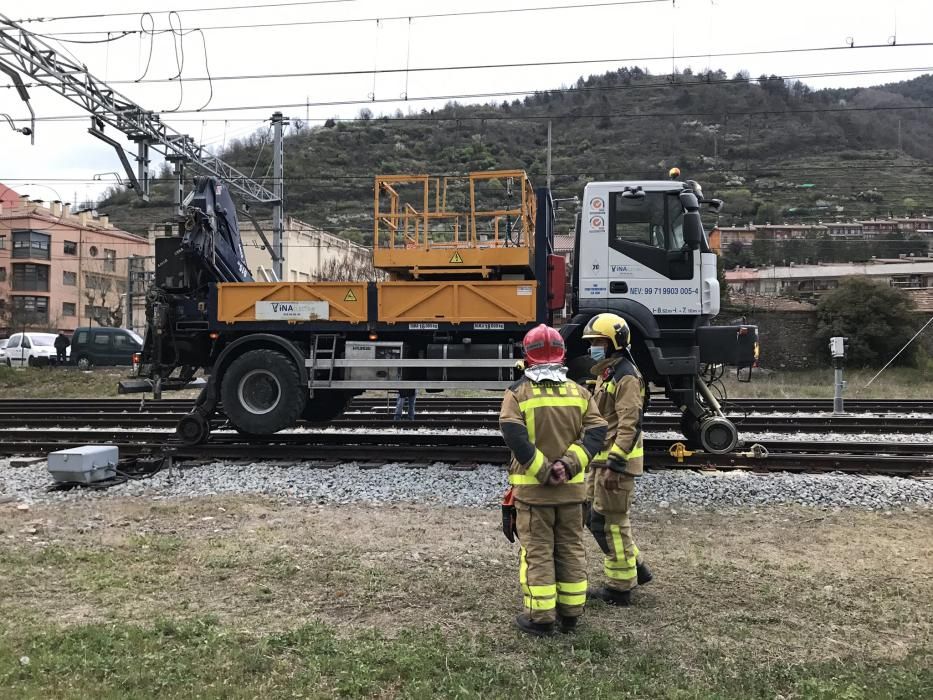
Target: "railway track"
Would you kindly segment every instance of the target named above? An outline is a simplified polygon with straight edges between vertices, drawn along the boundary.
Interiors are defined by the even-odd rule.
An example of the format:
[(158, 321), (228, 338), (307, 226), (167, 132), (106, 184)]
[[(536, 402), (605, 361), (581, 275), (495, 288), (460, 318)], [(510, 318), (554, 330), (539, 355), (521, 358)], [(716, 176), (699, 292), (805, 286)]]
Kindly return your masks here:
[[(505, 464), (509, 456), (499, 436), (476, 433), (348, 433), (344, 432), (308, 433), (282, 433), (263, 440), (248, 440), (234, 432), (215, 432), (209, 443), (192, 447), (174, 444), (169, 433), (93, 430), (45, 432), (4, 430), (0, 444), (0, 454), (44, 455), (51, 451), (91, 443), (118, 444), (122, 456), (168, 453), (181, 460), (234, 459), (238, 461), (278, 461), (312, 463), (325, 461), (422, 464), (447, 462), (464, 469), (483, 463)], [(780, 441), (764, 441), (747, 451), (723, 455), (697, 453), (678, 456), (671, 453), (672, 441), (649, 439), (645, 443), (647, 463), (654, 469), (750, 469), (758, 471), (840, 471), (897, 475), (933, 475), (933, 454), (929, 443), (851, 443)]]
[[(395, 402), (368, 398), (356, 399), (345, 415), (329, 424), (327, 432), (316, 426), (263, 438), (247, 438), (226, 427), (222, 413), (212, 423), (213, 434), (208, 444), (188, 447), (175, 443), (173, 432), (179, 418), (192, 408), (191, 400), (141, 401), (120, 399), (69, 400), (0, 400), (0, 455), (44, 455), (51, 451), (91, 443), (117, 444), (124, 456), (170, 452), (179, 460), (229, 459), (254, 461), (448, 463), (464, 467), (481, 463), (505, 463), (509, 456), (497, 432), (498, 400), (430, 397), (420, 401), (417, 421), (397, 423), (390, 418)], [(763, 471), (830, 471), (871, 472), (906, 475), (933, 474), (933, 443), (799, 441), (789, 440), (758, 441), (764, 451), (714, 455), (701, 453), (673, 456), (670, 451), (676, 440), (647, 439), (646, 450), (651, 468), (710, 469), (751, 469)], [(831, 409), (829, 402), (818, 400), (749, 400), (742, 407), (756, 411), (786, 411), (784, 415), (747, 414), (734, 417), (741, 431), (765, 433), (818, 432), (927, 434), (933, 432), (933, 418), (904, 415), (898, 412), (933, 413), (933, 402), (919, 400), (851, 402), (849, 408), (867, 411), (843, 416), (823, 415), (795, 415), (789, 412)], [(679, 431), (679, 415), (646, 415), (645, 427), (649, 432)], [(657, 402), (654, 409), (675, 409), (668, 402)]]
[[(843, 433), (933, 433), (933, 418), (920, 418), (909, 416), (870, 416), (854, 414), (849, 416), (773, 416), (751, 415), (735, 418), (736, 425), (743, 431), (770, 432), (788, 432), (827, 431)], [(145, 410), (137, 413), (106, 411), (81, 413), (72, 411), (66, 414), (0, 414), (0, 429), (21, 428), (62, 428), (86, 426), (105, 426), (127, 428), (149, 428), (172, 430), (186, 411), (170, 412)], [(350, 412), (326, 425), (342, 429), (379, 429), (398, 428), (435, 430), (449, 428), (470, 430), (499, 428), (496, 413), (453, 414), (425, 412), (420, 414), (414, 422), (397, 422), (383, 413)], [(680, 417), (650, 414), (645, 417), (644, 425), (647, 430), (660, 431), (680, 431)], [(217, 429), (224, 425), (225, 419), (221, 416), (212, 421), (212, 428)]]
[[(0, 415), (13, 415), (73, 412), (133, 412), (157, 410), (164, 412), (186, 412), (194, 403), (189, 399), (165, 399), (160, 401), (132, 399), (0, 399)], [(748, 412), (832, 412), (832, 399), (730, 399), (727, 403), (728, 412), (738, 415)], [(911, 399), (887, 399), (883, 400), (846, 400), (845, 405), (849, 413), (933, 413), (933, 400)], [(419, 412), (462, 411), (498, 412), (500, 401), (497, 397), (481, 398), (456, 398), (429, 396), (418, 399)], [(394, 399), (360, 397), (354, 400), (350, 407), (350, 411), (384, 411), (394, 407)], [(654, 398), (651, 404), (652, 411), (672, 411), (676, 408), (664, 398)]]

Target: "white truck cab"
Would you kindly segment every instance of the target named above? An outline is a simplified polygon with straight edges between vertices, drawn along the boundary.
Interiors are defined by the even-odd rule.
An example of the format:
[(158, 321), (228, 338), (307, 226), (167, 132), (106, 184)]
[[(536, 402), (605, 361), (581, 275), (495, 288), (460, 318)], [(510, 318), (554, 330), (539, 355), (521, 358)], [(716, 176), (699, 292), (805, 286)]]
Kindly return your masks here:
[(684, 210), (680, 195), (692, 191), (681, 182), (663, 181), (592, 182), (585, 187), (579, 239), (579, 300), (627, 299), (643, 306), (654, 316), (681, 315), (715, 317), (719, 311), (719, 284), (717, 278), (717, 256), (710, 249), (704, 232), (697, 250), (692, 250), (684, 241)]
[(706, 367), (724, 365), (748, 368), (754, 363), (757, 351), (757, 328), (753, 326), (712, 326), (711, 321), (719, 313), (720, 291), (717, 276), (717, 255), (711, 251), (700, 217), (700, 206), (708, 206), (717, 212), (723, 202), (704, 198), (701, 188), (695, 182), (650, 180), (588, 183), (585, 188), (577, 225), (573, 273), (572, 320), (562, 327), (571, 360), (571, 371), (579, 380), (588, 370), (586, 343), (581, 339), (583, 326), (597, 313), (612, 312), (624, 317), (632, 330), (632, 353), (643, 374), (680, 408), (683, 414), (682, 429), (691, 444), (711, 452), (727, 453), (738, 445), (738, 434), (703, 379)]

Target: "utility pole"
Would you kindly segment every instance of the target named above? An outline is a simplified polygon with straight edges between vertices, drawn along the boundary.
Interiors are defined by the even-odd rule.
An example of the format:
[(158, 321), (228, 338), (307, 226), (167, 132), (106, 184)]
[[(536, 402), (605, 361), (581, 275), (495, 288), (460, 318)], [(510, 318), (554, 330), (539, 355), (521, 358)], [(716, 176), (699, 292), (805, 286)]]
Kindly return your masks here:
[(546, 167), (547, 173), (546, 182), (548, 190), (551, 190), (552, 178), (552, 121), (548, 119), (547, 132), (547, 148)]
[(127, 259), (126, 301), (125, 327), (130, 330), (133, 330), (133, 266), (136, 257), (135, 254), (130, 254)]
[(273, 264), (274, 271), (280, 281), (284, 281), (283, 254), (284, 204), (284, 158), (283, 125), (288, 124), (288, 119), (284, 118), (281, 112), (276, 112), (272, 115), (273, 135), (273, 193), (275, 198), (273, 206), (273, 248), (276, 254)]

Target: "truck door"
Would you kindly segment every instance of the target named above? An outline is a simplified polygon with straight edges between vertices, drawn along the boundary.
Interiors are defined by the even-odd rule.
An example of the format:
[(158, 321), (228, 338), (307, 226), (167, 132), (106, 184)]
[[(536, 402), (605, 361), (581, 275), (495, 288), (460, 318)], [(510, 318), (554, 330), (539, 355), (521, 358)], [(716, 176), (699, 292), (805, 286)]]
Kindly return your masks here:
[(700, 279), (700, 253), (685, 248), (683, 237), (683, 209), (677, 193), (659, 191), (649, 192), (613, 191), (608, 194), (608, 229), (606, 237), (608, 256), (608, 298), (627, 298), (646, 306), (654, 315), (692, 315), (701, 313)]

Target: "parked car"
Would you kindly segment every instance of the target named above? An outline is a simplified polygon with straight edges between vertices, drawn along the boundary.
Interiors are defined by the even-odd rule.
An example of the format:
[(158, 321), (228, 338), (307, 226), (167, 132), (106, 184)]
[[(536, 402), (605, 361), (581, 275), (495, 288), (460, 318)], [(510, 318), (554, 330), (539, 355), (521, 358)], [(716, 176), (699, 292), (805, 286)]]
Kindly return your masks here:
[(2, 338), (4, 339), (0, 339), (0, 363), (6, 364), (5, 360), (6, 356), (5, 350), (6, 346), (9, 341), (10, 340), (6, 338)]
[[(12, 367), (39, 366), (52, 364), (56, 362), (57, 355), (54, 345), (56, 335), (51, 333), (31, 332), (13, 334), (8, 340), (5, 349), (5, 362), (7, 366)], [(66, 357), (70, 353), (66, 349)]]
[(84, 370), (96, 365), (132, 365), (132, 356), (142, 350), (143, 340), (135, 331), (120, 328), (100, 327), (78, 327), (71, 337), (70, 355), (77, 366)]

